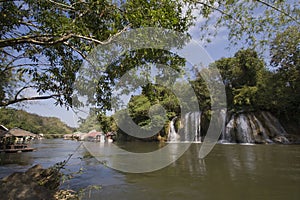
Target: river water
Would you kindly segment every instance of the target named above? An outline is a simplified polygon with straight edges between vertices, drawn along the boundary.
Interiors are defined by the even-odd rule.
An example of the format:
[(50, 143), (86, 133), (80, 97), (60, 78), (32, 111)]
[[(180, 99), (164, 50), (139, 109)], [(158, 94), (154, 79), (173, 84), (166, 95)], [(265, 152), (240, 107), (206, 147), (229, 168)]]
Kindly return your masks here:
[[(178, 160), (167, 167), (154, 172), (134, 174), (121, 172), (104, 166), (89, 154), (87, 150), (79, 142), (57, 139), (52, 140), (43, 140), (35, 142), (32, 146), (36, 147), (37, 151), (33, 152), (12, 154), (0, 154), (0, 178), (16, 171), (23, 171), (36, 164), (40, 164), (45, 167), (51, 166), (55, 163), (60, 162), (68, 158), (69, 154), (74, 154), (70, 160), (64, 172), (69, 173), (76, 172), (82, 168), (84, 173), (76, 175), (70, 180), (66, 181), (62, 187), (78, 190), (88, 187), (90, 185), (100, 185), (102, 189), (94, 190), (96, 189), (86, 190), (82, 199), (100, 199), (145, 200), (162, 199), (169, 200), (180, 199), (191, 200), (195, 199), (200, 200), (228, 199), (232, 200), (249, 199), (270, 199), (274, 200), (279, 199), (300, 199), (300, 145), (226, 145), (218, 144), (205, 159), (198, 159), (198, 152), (201, 144), (192, 144), (188, 150)], [(122, 143), (122, 148), (131, 149), (138, 152), (159, 148), (159, 144), (155, 143)]]

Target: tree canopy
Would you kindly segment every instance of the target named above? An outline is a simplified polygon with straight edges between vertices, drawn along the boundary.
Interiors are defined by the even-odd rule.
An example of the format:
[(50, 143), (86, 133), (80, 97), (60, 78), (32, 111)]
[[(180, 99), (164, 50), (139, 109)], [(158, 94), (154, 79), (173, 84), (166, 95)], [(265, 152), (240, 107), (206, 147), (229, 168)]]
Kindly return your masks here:
[[(72, 85), (76, 77), (76, 73), (89, 52), (97, 45), (103, 45), (109, 43), (116, 36), (127, 30), (142, 27), (161, 27), (182, 32), (186, 31), (191, 23), (192, 17), (190, 12), (183, 12), (184, 5), (176, 1), (161, 0), (149, 1), (144, 0), (114, 1), (99, 0), (79, 1), (51, 0), (29, 0), (13, 1), (0, 1), (0, 48), (1, 68), (0, 75), (4, 77), (1, 81), (0, 94), (0, 105), (4, 106), (28, 100), (45, 99), (51, 98), (55, 99), (57, 104), (61, 105), (72, 106), (72, 97), (73, 89)], [(28, 95), (28, 93), (35, 93), (35, 95)]]
[(195, 13), (198, 13), (204, 20), (200, 27), (200, 33), (203, 39), (207, 40), (209, 42), (218, 34), (220, 30), (226, 30), (225, 34), (228, 34), (228, 40), (233, 44), (238, 44), (242, 43), (243, 47), (248, 48), (246, 47), (256, 48), (262, 52), (261, 49), (266, 50), (272, 40), (283, 30), (291, 26), (300, 26), (300, 12), (299, 1), (295, 0), (282, 0), (278, 1), (268, 0), (242, 0), (244, 1), (236, 0), (227, 0), (223, 1), (215, 0), (204, 1), (198, 0), (185, 0), (196, 7)]
[[(299, 8), (298, 1), (289, 0), (277, 1), (260, 0), (254, 1), (236, 1), (232, 0), (220, 1), (213, 0), (209, 1), (188, 0), (180, 1), (156, 0), (151, 1), (141, 0), (118, 1), (96, 0), (81, 1), (77, 0), (70, 1), (62, 0), (18, 0), (0, 1), (0, 54), (1, 64), (0, 74), (2, 78), (0, 84), (0, 106), (5, 106), (23, 101), (53, 98), (60, 105), (72, 106), (73, 83), (78, 69), (90, 51), (96, 46), (110, 43), (118, 35), (128, 30), (143, 27), (161, 27), (185, 33), (193, 23), (196, 15), (206, 19), (199, 30), (205, 40), (211, 40), (211, 36), (217, 34), (219, 29), (225, 27), (228, 31), (228, 39), (234, 44), (240, 41), (246, 45), (254, 47), (268, 43), (285, 28), (292, 26), (299, 27)], [(136, 64), (134, 58), (126, 60), (123, 71)], [(149, 53), (142, 50), (136, 58)], [(112, 73), (107, 72), (107, 77), (112, 76)], [(108, 95), (105, 91), (101, 96)], [(106, 101), (105, 97), (99, 100)]]
[[(299, 45), (300, 9), (298, 0), (282, 0), (278, 1), (268, 0), (245, 1), (229, 0), (222, 1), (214, 0), (205, 1), (195, 0), (172, 1), (166, 0), (130, 0), (126, 1), (92, 0), (12, 0), (0, 2), (0, 107), (31, 100), (54, 99), (57, 105), (69, 107), (74, 106), (74, 84), (78, 71), (89, 54), (97, 46), (104, 46), (111, 43), (115, 38), (128, 31), (136, 28), (155, 27), (169, 29), (186, 34), (199, 14), (203, 22), (199, 29), (203, 39), (209, 41), (224, 29), (231, 44), (239, 44), (245, 48), (239, 51), (231, 58), (222, 58), (214, 63), (219, 69), (226, 87), (226, 91), (229, 108), (234, 110), (249, 109), (267, 109), (288, 115), (294, 111), (299, 112), (300, 77), (299, 72)], [(105, 111), (111, 109), (110, 105), (112, 89), (123, 75), (129, 70), (138, 66), (143, 68), (150, 63), (159, 63), (180, 71), (187, 60), (165, 50), (148, 48), (125, 52), (115, 62), (110, 64), (97, 80), (97, 102), (92, 102)], [(145, 85), (141, 95), (132, 97), (130, 104), (131, 111), (138, 124), (148, 124), (145, 110), (157, 102), (161, 103), (167, 108), (169, 117), (178, 114), (178, 104), (169, 91), (158, 86)], [(192, 82), (193, 87), (197, 95), (200, 108), (209, 109), (210, 101), (207, 88), (200, 78)], [(259, 47), (265, 50), (270, 50), (271, 68), (267, 68), (262, 58), (263, 52)], [(111, 118), (102, 116), (103, 128), (112, 126)], [(185, 89), (178, 86), (183, 94)], [(83, 89), (88, 86), (83, 84)], [(92, 120), (97, 120), (95, 116)]]

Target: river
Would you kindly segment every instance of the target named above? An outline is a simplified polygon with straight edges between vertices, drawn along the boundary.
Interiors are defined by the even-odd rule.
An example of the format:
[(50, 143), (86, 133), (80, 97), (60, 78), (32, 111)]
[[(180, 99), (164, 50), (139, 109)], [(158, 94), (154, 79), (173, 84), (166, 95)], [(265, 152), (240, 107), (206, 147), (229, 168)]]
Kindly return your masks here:
[[(121, 172), (107, 167), (89, 155), (89, 154), (82, 144), (76, 152), (80, 142), (58, 139), (47, 140), (45, 139), (32, 144), (38, 151), (32, 152), (0, 155), (0, 178), (16, 171), (23, 171), (36, 164), (40, 164), (45, 167), (51, 166), (55, 163), (60, 162), (68, 158), (70, 154), (74, 153), (67, 166), (64, 172), (67, 173), (76, 172), (82, 168), (84, 173), (76, 175), (70, 180), (64, 183), (62, 187), (78, 190), (88, 187), (90, 185), (101, 185), (101, 189), (86, 192), (83, 199), (98, 199), (147, 200), (160, 199), (171, 200), (182, 199), (191, 200), (195, 199), (200, 200), (228, 199), (232, 200), (259, 199), (265, 200), (270, 199), (274, 200), (279, 199), (300, 199), (300, 145), (242, 145), (232, 144), (228, 145), (220, 144), (216, 145), (210, 154), (204, 159), (198, 159), (198, 152), (201, 144), (192, 144), (188, 150), (178, 160), (167, 167), (154, 172), (133, 174)], [(145, 149), (151, 150), (159, 147), (158, 143), (135, 143), (124, 143), (120, 146), (139, 152)]]

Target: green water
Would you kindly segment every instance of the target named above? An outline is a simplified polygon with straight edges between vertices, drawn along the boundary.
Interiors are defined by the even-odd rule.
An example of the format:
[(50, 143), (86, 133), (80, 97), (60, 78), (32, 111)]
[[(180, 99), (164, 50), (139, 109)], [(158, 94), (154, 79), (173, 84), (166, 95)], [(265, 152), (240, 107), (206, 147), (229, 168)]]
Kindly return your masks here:
[[(188, 200), (193, 199), (207, 200), (222, 199), (238, 200), (243, 199), (285, 199), (300, 199), (300, 145), (216, 145), (212, 152), (204, 159), (198, 159), (198, 152), (201, 144), (192, 144), (182, 157), (167, 167), (160, 170), (148, 173), (134, 174), (120, 172), (101, 165), (96, 159), (88, 157), (86, 149), (82, 147), (75, 153), (70, 162), (67, 170), (75, 171), (79, 168), (83, 167), (85, 169), (83, 174), (75, 176), (72, 180), (62, 186), (73, 189), (80, 189), (92, 185), (102, 185), (101, 189), (87, 192), (83, 199), (140, 199), (144, 200), (163, 199), (169, 200), (180, 199)], [(39, 149), (35, 152), (10, 155), (1, 155), (0, 177), (2, 177), (14, 171), (23, 171), (36, 163), (40, 163), (46, 167), (65, 158), (78, 147), (79, 143), (74, 141), (54, 140), (45, 140), (34, 145)], [(149, 151), (159, 146), (155, 143), (126, 143), (121, 146), (138, 152)]]

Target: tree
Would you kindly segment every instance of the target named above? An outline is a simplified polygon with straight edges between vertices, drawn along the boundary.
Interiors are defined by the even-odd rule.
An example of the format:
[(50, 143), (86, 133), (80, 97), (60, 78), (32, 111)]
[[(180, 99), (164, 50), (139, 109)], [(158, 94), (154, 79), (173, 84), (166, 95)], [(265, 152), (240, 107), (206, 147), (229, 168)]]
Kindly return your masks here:
[(0, 124), (2, 124), (6, 126), (6, 127), (10, 129), (15, 128), (17, 127), (31, 132), (37, 134), (43, 133), (47, 137), (48, 134), (62, 135), (65, 134), (72, 133), (75, 129), (68, 126), (57, 118), (53, 117), (44, 117), (34, 114), (28, 113), (22, 110), (11, 109), (5, 108), (0, 108)]
[(274, 102), (276, 102), (276, 109), (282, 113), (287, 116), (293, 116), (297, 117), (300, 113), (300, 39), (299, 26), (292, 26), (277, 35), (271, 44), (271, 65), (275, 70), (273, 80), (276, 81), (276, 85), (273, 86), (274, 94)]
[(264, 102), (257, 97), (264, 98), (260, 94), (260, 90), (265, 87), (265, 77), (268, 73), (265, 67), (263, 60), (261, 60), (256, 52), (250, 49), (238, 51), (232, 58), (223, 58), (213, 63), (220, 71), (226, 91), (228, 108), (237, 110), (251, 108), (255, 108), (264, 106), (260, 104)]
[[(0, 1), (0, 41), (1, 75), (6, 78), (1, 80), (0, 95), (0, 106), (5, 106), (16, 103), (30, 100), (47, 99), (51, 98), (56, 100), (56, 104), (63, 105), (68, 107), (72, 106), (73, 85), (77, 71), (88, 54), (95, 46), (108, 44), (117, 36), (129, 29), (152, 26), (166, 28), (181, 32), (185, 32), (191, 24), (191, 15), (190, 11), (182, 12), (184, 4), (176, 1), (160, 0), (149, 1), (143, 0), (116, 1), (100, 0), (90, 0), (86, 1), (74, 0), (70, 1), (64, 0), (26, 0), (16, 1)], [(28, 96), (29, 91), (37, 94), (32, 96)]]
[(260, 47), (265, 47), (270, 44), (269, 42), (282, 30), (290, 26), (300, 25), (300, 12), (299, 1), (295, 0), (282, 0), (278, 1), (268, 0), (242, 0), (244, 1), (236, 0), (227, 0), (223, 1), (215, 0), (204, 1), (198, 0), (184, 0), (194, 6), (196, 12), (205, 19), (200, 28), (200, 32), (204, 40), (211, 41), (221, 28), (225, 28), (228, 32), (228, 38), (233, 45), (243, 41), (244, 47), (248, 46), (253, 48)]
[[(151, 84), (146, 84), (142, 90), (142, 94), (138, 95), (132, 96), (128, 105), (129, 111), (133, 120), (137, 125), (146, 127), (151, 128), (151, 127), (160, 126), (166, 119), (159, 115), (154, 113), (160, 113), (159, 110), (154, 109), (161, 109), (161, 107), (155, 107), (155, 105), (159, 105), (163, 107), (166, 111), (166, 115), (168, 120), (170, 120), (174, 117), (180, 115), (180, 108), (179, 103), (177, 98), (171, 91), (166, 88), (162, 86)], [(154, 114), (151, 121), (149, 111), (151, 110)]]

